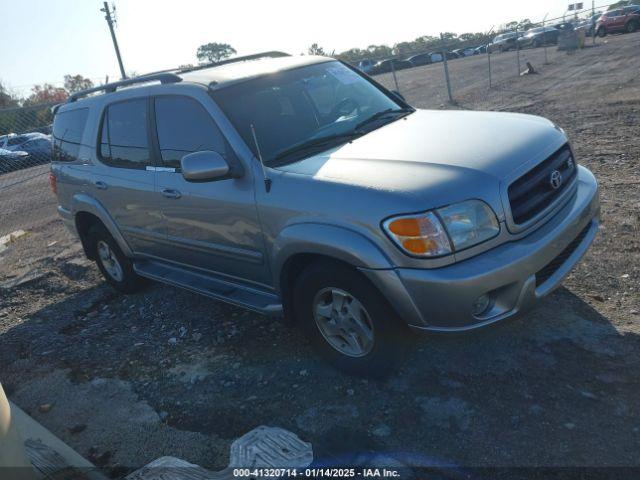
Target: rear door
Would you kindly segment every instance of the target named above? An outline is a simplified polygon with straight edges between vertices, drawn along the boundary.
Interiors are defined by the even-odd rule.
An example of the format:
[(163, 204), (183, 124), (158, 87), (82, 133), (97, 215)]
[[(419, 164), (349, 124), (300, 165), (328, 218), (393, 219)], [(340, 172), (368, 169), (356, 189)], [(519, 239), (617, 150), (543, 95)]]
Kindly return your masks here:
[(624, 29), (624, 22), (625, 18), (623, 10), (615, 10), (610, 13), (609, 24), (609, 28), (616, 31)]
[(160, 213), (158, 198), (155, 187), (155, 166), (151, 158), (149, 119), (150, 99), (146, 97), (138, 97), (109, 104), (104, 109), (98, 135), (98, 163), (94, 170), (92, 186), (92, 193), (107, 210), (112, 217), (135, 254), (157, 256), (166, 235), (164, 223)]
[(204, 182), (190, 182), (185, 180), (180, 171), (180, 161), (183, 156), (198, 151), (217, 151), (231, 164), (239, 165), (239, 161), (214, 120), (211, 113), (197, 98), (179, 95), (155, 96), (154, 103), (155, 132), (157, 136), (157, 153), (161, 165), (157, 173), (157, 189), (160, 194), (161, 210), (167, 226), (168, 246), (163, 253), (164, 258), (185, 266), (205, 270), (211, 273), (264, 284), (270, 281), (264, 255), (262, 232), (255, 203), (253, 183), (249, 172), (240, 178), (227, 178)]

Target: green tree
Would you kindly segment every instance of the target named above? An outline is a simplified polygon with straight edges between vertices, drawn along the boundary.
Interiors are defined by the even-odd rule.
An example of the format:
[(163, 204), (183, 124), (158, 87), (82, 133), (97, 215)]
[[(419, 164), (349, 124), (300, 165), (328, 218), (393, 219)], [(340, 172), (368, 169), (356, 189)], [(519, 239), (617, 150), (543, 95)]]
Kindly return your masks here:
[(14, 98), (7, 90), (0, 81), (0, 108), (5, 108), (14, 107), (18, 105), (18, 99)]
[(314, 43), (309, 47), (308, 52), (309, 55), (326, 56), (326, 54), (323, 48), (318, 45), (317, 43)]
[(235, 49), (228, 44), (222, 43), (214, 43), (216, 42), (202, 45), (198, 47), (196, 55), (199, 62), (202, 63), (213, 63), (218, 62), (231, 56), (232, 55), (237, 53)]
[(90, 79), (86, 78), (79, 74), (75, 75), (64, 75), (64, 87), (67, 92), (72, 93), (91, 88), (95, 85), (93, 83)]

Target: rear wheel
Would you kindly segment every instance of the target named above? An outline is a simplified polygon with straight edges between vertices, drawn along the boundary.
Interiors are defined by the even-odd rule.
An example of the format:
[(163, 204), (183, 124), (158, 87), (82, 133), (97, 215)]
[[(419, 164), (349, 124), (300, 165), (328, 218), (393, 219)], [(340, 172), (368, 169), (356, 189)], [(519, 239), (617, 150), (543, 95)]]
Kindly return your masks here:
[(307, 335), (318, 352), (335, 367), (352, 375), (378, 378), (383, 377), (391, 372), (400, 358), (403, 350), (401, 343), (406, 339), (404, 333), (407, 329), (377, 289), (370, 284), (366, 278), (356, 271), (339, 263), (329, 262), (315, 263), (302, 273), (297, 280), (294, 290), (294, 306), (297, 319), (302, 329)]
[(599, 27), (597, 31), (597, 35), (600, 37), (605, 37), (607, 33), (605, 27), (601, 26), (602, 27)]
[(106, 228), (102, 225), (94, 225), (89, 231), (89, 241), (93, 256), (101, 272), (108, 283), (117, 290), (123, 293), (133, 293), (139, 290), (147, 284), (146, 280), (135, 273), (131, 260), (126, 257), (116, 242)]

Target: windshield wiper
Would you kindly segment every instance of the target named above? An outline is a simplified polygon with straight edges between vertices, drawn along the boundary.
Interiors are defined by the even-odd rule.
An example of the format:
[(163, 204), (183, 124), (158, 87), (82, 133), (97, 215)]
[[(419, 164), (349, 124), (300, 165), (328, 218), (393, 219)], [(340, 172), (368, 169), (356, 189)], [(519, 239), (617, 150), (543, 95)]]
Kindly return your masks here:
[(360, 130), (364, 127), (388, 115), (393, 114), (399, 114), (405, 115), (416, 111), (412, 108), (400, 108), (398, 109), (390, 108), (385, 110), (380, 111), (359, 123), (355, 128), (356, 132)]
[(283, 150), (277, 153), (270, 162), (271, 164), (280, 165), (284, 164), (285, 159), (296, 155), (305, 154), (316, 151), (321, 151), (327, 148), (327, 145), (345, 143), (363, 135), (363, 132), (352, 131), (347, 133), (337, 134), (312, 139)]

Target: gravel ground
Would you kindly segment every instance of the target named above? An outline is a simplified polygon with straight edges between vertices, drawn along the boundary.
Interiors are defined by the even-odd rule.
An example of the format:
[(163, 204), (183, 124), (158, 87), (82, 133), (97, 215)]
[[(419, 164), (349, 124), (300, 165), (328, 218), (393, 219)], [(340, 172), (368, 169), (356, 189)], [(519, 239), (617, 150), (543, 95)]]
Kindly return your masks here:
[[(540, 73), (516, 78), (513, 53), (494, 56), (496, 86), (489, 92), (486, 87), (486, 57), (452, 61), (457, 108), (516, 111), (547, 116), (568, 131), (579, 161), (594, 171), (602, 186), (603, 226), (594, 246), (562, 287), (526, 316), (478, 332), (456, 335), (433, 335), (417, 338), (398, 374), (381, 383), (346, 377), (322, 364), (299, 333), (280, 322), (157, 283), (141, 294), (124, 297), (109, 289), (56, 218), (44, 176), (15, 194), (32, 195), (39, 207), (14, 214), (16, 202), (0, 202), (2, 221), (29, 231), (0, 255), (0, 380), (14, 401), (68, 443), (116, 477), (163, 455), (175, 455), (214, 470), (226, 466), (229, 443), (247, 431), (262, 424), (287, 428), (313, 444), (318, 461), (345, 463), (361, 455), (381, 453), (412, 463), (443, 464), (465, 467), (640, 467), (640, 411), (639, 407), (640, 327), (640, 207), (639, 130), (640, 82), (638, 78), (640, 34), (610, 37), (603, 43), (572, 55), (549, 50), (550, 65), (543, 65), (543, 50), (522, 52)], [(443, 88), (440, 65), (399, 72), (400, 87), (409, 102), (418, 107), (440, 108)]]

